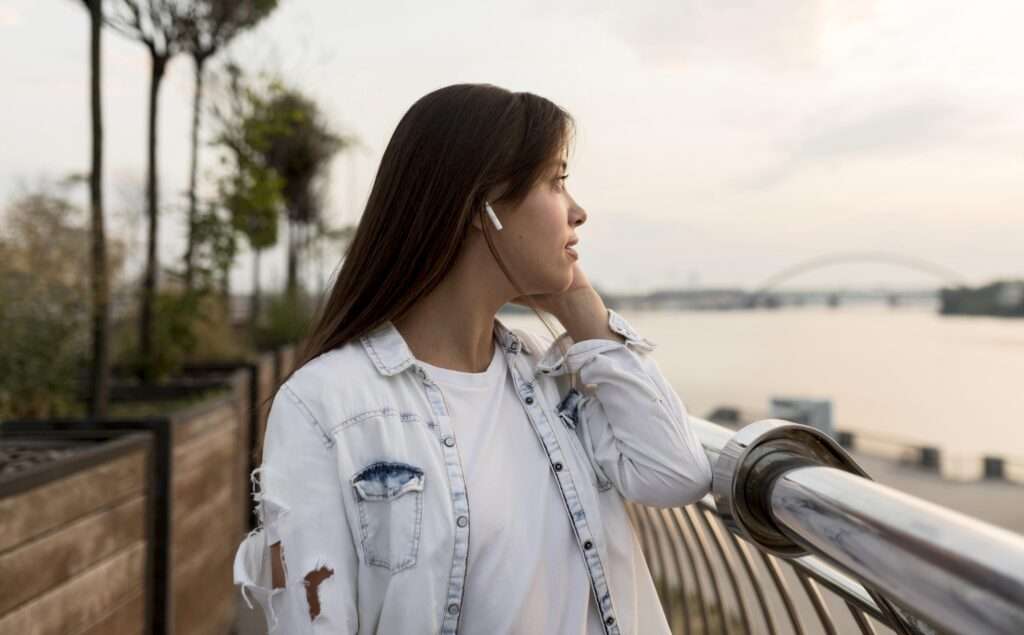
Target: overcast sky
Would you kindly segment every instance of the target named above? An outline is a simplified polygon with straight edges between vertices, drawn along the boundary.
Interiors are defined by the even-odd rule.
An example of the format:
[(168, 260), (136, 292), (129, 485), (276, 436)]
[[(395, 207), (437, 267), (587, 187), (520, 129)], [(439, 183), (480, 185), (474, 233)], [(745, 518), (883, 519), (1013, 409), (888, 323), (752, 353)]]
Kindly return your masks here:
[[(1024, 82), (1022, 78), (1024, 2), (766, 0), (761, 2), (528, 1), (356, 2), (281, 0), (282, 9), (230, 51), (249, 69), (275, 71), (319, 100), (335, 127), (359, 135), (367, 149), (337, 160), (332, 170), (330, 216), (337, 224), (357, 220), (384, 147), (400, 117), (415, 100), (437, 87), (460, 82), (486, 82), (541, 94), (569, 110), (578, 121), (578, 138), (569, 168), (571, 190), (590, 215), (579, 231), (582, 263), (595, 283), (614, 290), (640, 290), (692, 284), (753, 286), (788, 266), (829, 253), (896, 252), (955, 270), (973, 284), (1024, 274)], [(71, 0), (0, 0), (0, 200), (6, 201), (27, 183), (88, 169), (88, 19), (79, 2)], [(133, 207), (142, 199), (148, 59), (142, 47), (107, 30), (104, 44), (108, 203), (118, 228), (131, 225)], [(186, 57), (173, 60), (161, 99), (160, 150), (164, 202), (181, 203), (186, 182), (192, 69)], [(848, 264), (795, 279), (791, 286), (854, 284), (931, 285), (935, 279), (892, 266)], [(181, 213), (171, 211), (163, 222), (162, 258), (169, 263), (183, 251)], [(264, 260), (268, 279), (283, 277), (283, 258), (277, 253)], [(235, 275), (239, 289), (249, 281), (247, 257)], [(328, 255), (323, 266), (328, 275), (338, 256)]]

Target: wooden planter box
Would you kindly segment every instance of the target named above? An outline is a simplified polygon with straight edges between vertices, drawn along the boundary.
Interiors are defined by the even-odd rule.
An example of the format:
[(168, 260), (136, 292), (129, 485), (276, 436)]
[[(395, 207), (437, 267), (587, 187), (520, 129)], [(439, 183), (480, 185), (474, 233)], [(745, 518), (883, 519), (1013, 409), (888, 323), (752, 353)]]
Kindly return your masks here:
[[(93, 504), (81, 486), (21, 475), (16, 480), (0, 481), (0, 633), (217, 633), (228, 633), (234, 624), (237, 592), (233, 584), (232, 567), (236, 548), (253, 524), (249, 474), (260, 461), (260, 450), (272, 393), (291, 364), (294, 348), (288, 346), (250, 361), (189, 367), (187, 380), (156, 388), (119, 386), (116, 395), (126, 401), (177, 398), (220, 387), (228, 393), (163, 416), (127, 419), (25, 421), (0, 423), (0, 439), (28, 436), (44, 444), (84, 438), (109, 440), (76, 454), (67, 462), (92, 471), (107, 498), (99, 497), (96, 509), (76, 506)], [(63, 556), (56, 552), (21, 552), (36, 541), (65, 535), (55, 522), (95, 532), (52, 544), (71, 544), (76, 550)], [(114, 469), (97, 464), (102, 444), (104, 452), (121, 452)], [(140, 531), (127, 517), (141, 505), (145, 514)], [(141, 545), (116, 546), (142, 530)], [(100, 510), (121, 514), (106, 521), (91, 520)], [(26, 483), (37, 483), (43, 494), (32, 494)], [(50, 497), (62, 501), (64, 496), (71, 501), (42, 505)], [(31, 570), (31, 584), (26, 583), (22, 570)], [(54, 474), (72, 474), (70, 466)], [(94, 538), (94, 533), (119, 537)], [(128, 446), (136, 449), (128, 461)], [(138, 570), (139, 576), (126, 582)]]
[[(243, 374), (235, 380), (241, 382), (240, 391), (245, 404), (245, 413), (247, 429), (239, 437), (240, 447), (245, 448), (244, 463), (241, 467), (242, 472), (240, 477), (243, 483), (249, 483), (249, 475), (260, 462), (260, 441), (263, 437), (272, 394), (278, 384), (276, 355), (272, 353), (259, 354), (253, 361), (245, 361), (186, 365), (184, 374), (194, 378), (229, 378), (237, 373)], [(256, 518), (250, 500), (246, 500), (243, 514), (246, 519), (246, 525), (250, 530), (256, 526)]]
[(235, 619), (236, 591), (233, 584), (232, 569), (234, 552), (247, 531), (250, 500), (247, 474), (249, 438), (248, 389), (243, 373), (235, 374), (234, 390), (229, 396), (209, 401), (172, 415), (169, 422), (172, 459), (170, 498), (170, 562), (173, 627), (167, 631), (184, 634), (201, 633), (227, 633)]
[[(35, 430), (39, 434), (92, 431), (117, 432), (146, 431), (153, 436), (153, 460), (156, 481), (154, 515), (152, 524), (154, 593), (151, 609), (151, 633), (227, 633), (234, 623), (236, 595), (232, 577), (233, 553), (247, 531), (250, 502), (248, 477), (250, 426), (247, 373), (238, 371), (221, 380), (197, 384), (201, 390), (226, 387), (229, 392), (164, 416), (135, 420), (67, 421), (30, 421), (5, 423), (2, 428), (12, 434)], [(102, 583), (90, 593), (104, 592)]]
[(151, 434), (89, 431), (63, 433), (38, 429), (18, 433), (0, 426), (0, 449), (7, 453), (61, 452), (61, 456), (0, 478), (0, 633), (111, 635), (152, 632), (154, 598), (158, 591), (154, 569), (156, 543), (152, 539), (155, 522), (155, 466)]

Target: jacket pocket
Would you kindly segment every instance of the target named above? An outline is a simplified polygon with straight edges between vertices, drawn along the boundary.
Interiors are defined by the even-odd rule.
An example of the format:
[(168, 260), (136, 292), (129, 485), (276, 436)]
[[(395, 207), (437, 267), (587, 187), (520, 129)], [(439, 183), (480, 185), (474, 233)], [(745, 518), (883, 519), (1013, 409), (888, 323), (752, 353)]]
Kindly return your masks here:
[(382, 567), (395, 572), (411, 567), (416, 563), (422, 520), (424, 473), (422, 469), (406, 463), (383, 461), (378, 461), (361, 469), (350, 479), (356, 498), (360, 522), (361, 542), (364, 558), (367, 564)]

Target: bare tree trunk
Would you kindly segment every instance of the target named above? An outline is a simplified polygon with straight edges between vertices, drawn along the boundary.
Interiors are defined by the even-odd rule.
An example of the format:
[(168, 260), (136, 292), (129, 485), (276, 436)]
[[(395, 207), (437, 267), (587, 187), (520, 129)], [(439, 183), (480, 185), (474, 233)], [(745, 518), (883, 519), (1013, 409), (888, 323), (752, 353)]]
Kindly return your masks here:
[(299, 267), (299, 276), (301, 277), (304, 271), (308, 273), (313, 232), (311, 223), (303, 223), (303, 228)]
[(157, 130), (157, 125), (159, 90), (167, 62), (166, 58), (153, 55), (151, 50), (151, 78), (149, 95), (147, 193), (147, 201), (149, 226), (146, 265), (142, 293), (142, 302), (140, 320), (140, 353), (146, 374), (145, 378), (149, 380), (148, 371), (152, 357), (153, 309), (156, 297), (158, 260), (157, 250), (158, 228)]
[(90, 62), (90, 89), (92, 136), (92, 151), (90, 177), (90, 189), (92, 292), (92, 359), (89, 413), (94, 418), (107, 417), (108, 407), (110, 371), (109, 346), (109, 275), (107, 261), (102, 187), (103, 165), (103, 133), (101, 79), (102, 0), (89, 0), (91, 31)]
[(188, 290), (193, 289), (194, 264), (195, 232), (197, 209), (197, 189), (198, 155), (201, 105), (203, 94), (204, 73), (205, 57), (193, 57), (195, 66), (194, 79), (194, 94), (192, 120), (190, 172), (187, 246), (185, 257), (185, 283)]
[(250, 308), (250, 326), (256, 326), (259, 321), (259, 314), (261, 307), (261, 277), (260, 273), (261, 257), (261, 250), (253, 249), (253, 287)]
[(287, 275), (286, 292), (290, 297), (295, 295), (298, 289), (298, 242), (299, 240), (297, 223), (289, 219), (287, 222), (288, 231), (287, 250)]
[(230, 268), (222, 272), (220, 281), (221, 293), (225, 304), (230, 305), (231, 298), (230, 297), (231, 290), (230, 283)]

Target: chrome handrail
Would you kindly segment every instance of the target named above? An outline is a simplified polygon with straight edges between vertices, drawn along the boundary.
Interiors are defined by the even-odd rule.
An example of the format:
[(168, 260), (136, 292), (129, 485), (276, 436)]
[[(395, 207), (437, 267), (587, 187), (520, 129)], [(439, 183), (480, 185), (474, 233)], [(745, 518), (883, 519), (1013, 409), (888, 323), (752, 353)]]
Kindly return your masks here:
[(961, 633), (968, 635), (1024, 633), (1024, 537), (873, 482), (834, 441), (811, 427), (778, 420), (759, 421), (736, 432), (696, 417), (690, 419), (715, 469), (713, 494), (686, 508), (661, 509), (626, 503), (674, 633), (847, 633)]

